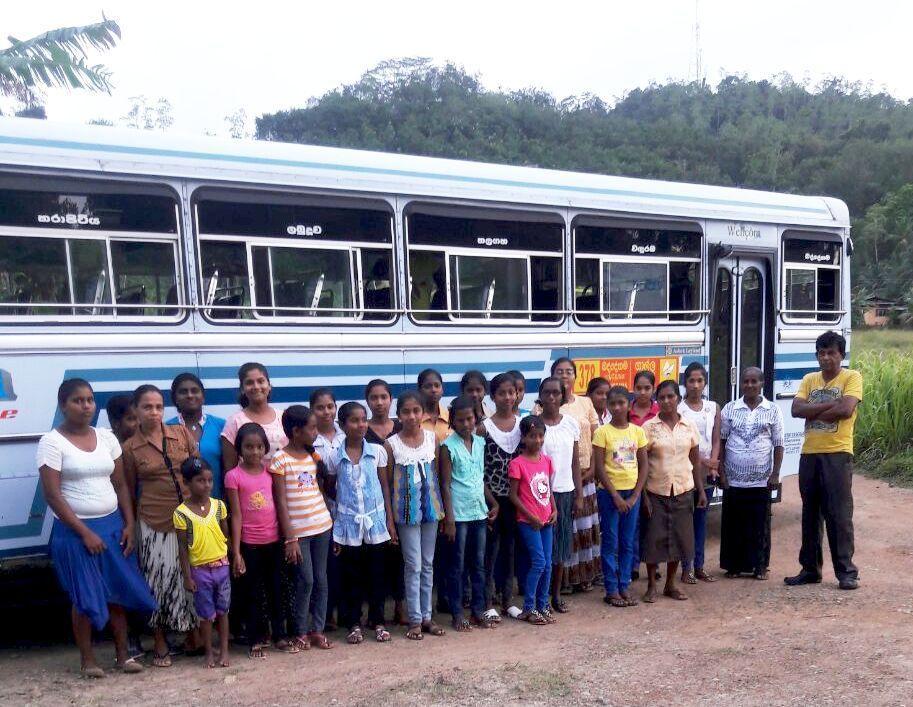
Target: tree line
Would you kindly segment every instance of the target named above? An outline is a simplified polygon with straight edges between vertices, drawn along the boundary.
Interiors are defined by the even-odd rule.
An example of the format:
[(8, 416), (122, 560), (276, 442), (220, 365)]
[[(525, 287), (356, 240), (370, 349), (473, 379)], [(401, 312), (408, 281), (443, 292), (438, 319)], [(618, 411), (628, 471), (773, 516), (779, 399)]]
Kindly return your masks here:
[(542, 90), (497, 91), (484, 88), (479, 77), (451, 64), (437, 65), (425, 59), (402, 59), (380, 63), (357, 80), (311, 100), (303, 107), (263, 115), (256, 120), (256, 137), (262, 139), (364, 149), (799, 193), (835, 196), (847, 202), (855, 225), (854, 291), (859, 298), (872, 294), (903, 301), (913, 294), (913, 104), (836, 77), (813, 86), (784, 74), (768, 80), (750, 80), (742, 76), (727, 76), (714, 87), (705, 82), (668, 82), (630, 91), (611, 105), (595, 95), (572, 96), (561, 100)]

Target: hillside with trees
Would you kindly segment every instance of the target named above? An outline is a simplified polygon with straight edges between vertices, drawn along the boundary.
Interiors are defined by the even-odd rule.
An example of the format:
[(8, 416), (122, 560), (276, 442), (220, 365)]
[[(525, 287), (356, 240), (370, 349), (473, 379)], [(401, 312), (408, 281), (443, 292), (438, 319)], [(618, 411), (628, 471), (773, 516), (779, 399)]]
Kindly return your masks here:
[(257, 121), (257, 137), (262, 139), (377, 150), (589, 172), (835, 196), (846, 201), (854, 218), (856, 253), (854, 279), (857, 295), (874, 293), (900, 301), (909, 295), (913, 274), (913, 105), (859, 84), (833, 78), (814, 87), (785, 75), (761, 82), (730, 75), (713, 87), (704, 82), (658, 84), (631, 91), (610, 105), (592, 94), (561, 99), (536, 89), (507, 92), (486, 89), (479, 78), (451, 64), (439, 66), (421, 58), (387, 61), (364, 74), (357, 82), (337, 88), (299, 108), (261, 116)]

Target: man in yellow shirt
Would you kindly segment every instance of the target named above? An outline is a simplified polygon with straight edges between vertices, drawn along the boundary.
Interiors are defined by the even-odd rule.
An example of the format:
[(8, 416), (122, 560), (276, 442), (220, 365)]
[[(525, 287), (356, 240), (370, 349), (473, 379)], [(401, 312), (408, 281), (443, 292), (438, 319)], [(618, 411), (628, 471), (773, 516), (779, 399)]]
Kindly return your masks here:
[(821, 582), (823, 561), (821, 533), (825, 523), (833, 567), (841, 589), (852, 590), (858, 588), (858, 571), (852, 560), (854, 549), (852, 482), (853, 432), (858, 405), (862, 398), (863, 386), (862, 375), (857, 371), (841, 368), (846, 346), (844, 337), (831, 330), (819, 336), (816, 342), (816, 356), (821, 371), (804, 376), (792, 405), (792, 416), (805, 419), (805, 437), (800, 457), (799, 484), (803, 504), (802, 515), (802, 542), (799, 559), (802, 568), (798, 575), (784, 578), (785, 584), (792, 586)]

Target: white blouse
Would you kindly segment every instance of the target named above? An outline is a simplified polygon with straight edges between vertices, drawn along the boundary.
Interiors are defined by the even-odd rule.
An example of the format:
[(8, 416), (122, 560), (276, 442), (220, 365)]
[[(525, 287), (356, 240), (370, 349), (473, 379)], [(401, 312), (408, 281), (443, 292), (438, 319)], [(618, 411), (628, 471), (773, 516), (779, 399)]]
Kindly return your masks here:
[(561, 421), (554, 425), (546, 425), (546, 431), (542, 451), (551, 458), (553, 468), (552, 491), (564, 493), (575, 490), (572, 467), (574, 442), (579, 442), (581, 434), (578, 422), (569, 414), (563, 412)]
[(77, 517), (86, 519), (103, 517), (114, 512), (118, 506), (118, 499), (110, 478), (115, 466), (115, 460), (121, 457), (121, 447), (113, 433), (108, 429), (94, 428), (97, 443), (93, 451), (87, 452), (78, 448), (56, 429), (42, 436), (38, 445), (36, 459), (38, 467), (46, 466), (60, 473), (61, 494)]

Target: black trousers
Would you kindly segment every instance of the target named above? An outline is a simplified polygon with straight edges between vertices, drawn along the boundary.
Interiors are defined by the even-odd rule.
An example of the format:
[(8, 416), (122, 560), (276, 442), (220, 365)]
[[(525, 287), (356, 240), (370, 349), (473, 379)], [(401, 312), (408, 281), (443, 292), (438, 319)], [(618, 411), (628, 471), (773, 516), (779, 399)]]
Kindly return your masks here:
[(856, 579), (858, 571), (852, 560), (854, 552), (854, 543), (852, 481), (852, 455), (848, 453), (816, 453), (801, 455), (799, 469), (799, 485), (802, 502), (802, 542), (799, 558), (803, 571), (821, 578), (823, 563), (822, 530), (825, 526), (835, 575), (839, 579)]
[(288, 603), (283, 582), (286, 567), (284, 557), (284, 546), (281, 541), (258, 546), (241, 542), (240, 549), (247, 571), (238, 581), (243, 585), (247, 603), (246, 626), (249, 643), (254, 645), (270, 638), (277, 639), (287, 636), (286, 619)]
[(373, 628), (384, 623), (384, 607), (387, 584), (385, 578), (386, 543), (371, 545), (365, 543), (359, 546), (342, 546), (339, 558), (341, 592), (339, 607), (339, 624), (348, 629), (361, 624), (363, 602), (368, 601), (368, 627)]
[(517, 543), (516, 510), (509, 497), (497, 497), (500, 511), (492, 528), (488, 530), (485, 559), (486, 579), (486, 602), (490, 607), (494, 592), (500, 593), (502, 603), (508, 606), (513, 596), (515, 573), (515, 548)]

